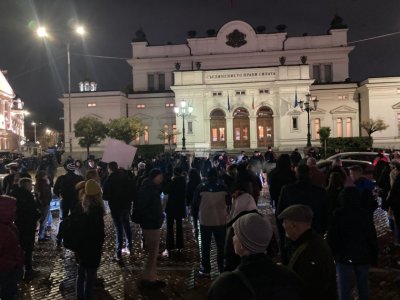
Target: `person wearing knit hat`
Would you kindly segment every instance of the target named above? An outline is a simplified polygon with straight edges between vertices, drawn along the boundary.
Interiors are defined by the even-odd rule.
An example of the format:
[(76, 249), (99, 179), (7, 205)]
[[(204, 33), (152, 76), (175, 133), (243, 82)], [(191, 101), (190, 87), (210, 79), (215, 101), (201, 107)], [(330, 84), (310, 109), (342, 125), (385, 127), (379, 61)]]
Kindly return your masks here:
[(18, 275), (21, 271), (24, 261), (24, 256), (23, 251), (20, 246), (18, 231), (14, 223), (16, 216), (16, 199), (8, 196), (0, 196), (0, 253), (0, 299), (16, 299), (18, 290), (17, 285), (18, 279)]
[(78, 265), (76, 288), (78, 299), (93, 299), (94, 284), (96, 279), (97, 270), (100, 264), (105, 235), (104, 224), (104, 205), (101, 188), (95, 180), (91, 179), (85, 182), (81, 199), (81, 213), (72, 213), (80, 229), (76, 237), (79, 245), (75, 252)]
[(273, 299), (293, 299), (297, 300), (304, 299), (301, 281), (293, 272), (284, 267), (276, 265), (265, 252), (271, 240), (273, 231), (270, 223), (268, 219), (258, 213), (248, 213), (237, 220), (233, 226), (235, 234), (234, 239), (235, 252), (241, 256), (241, 261), (239, 266), (233, 271), (224, 272), (214, 281), (209, 290), (207, 300), (228, 299), (234, 300), (245, 299)]
[(313, 211), (310, 206), (296, 204), (288, 207), (279, 214), (278, 219), (283, 221), (283, 227), (289, 240), (288, 255), (289, 260), (287, 266), (299, 276), (304, 281), (306, 295), (306, 299), (321, 299), (332, 300), (337, 299), (336, 274), (334, 259), (330, 249), (325, 240), (317, 233), (312, 230), (313, 216)]

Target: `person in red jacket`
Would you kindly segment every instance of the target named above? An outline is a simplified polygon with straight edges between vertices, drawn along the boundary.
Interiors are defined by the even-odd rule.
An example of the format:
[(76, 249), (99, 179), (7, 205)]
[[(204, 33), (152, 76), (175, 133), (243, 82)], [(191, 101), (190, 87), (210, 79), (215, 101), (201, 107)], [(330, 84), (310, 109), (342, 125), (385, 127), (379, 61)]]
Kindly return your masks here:
[(0, 275), (0, 299), (17, 299), (17, 283), (22, 273), (22, 267), (24, 263), (24, 254), (19, 243), (19, 234), (14, 222), (16, 218), (16, 199), (8, 196), (0, 196)]

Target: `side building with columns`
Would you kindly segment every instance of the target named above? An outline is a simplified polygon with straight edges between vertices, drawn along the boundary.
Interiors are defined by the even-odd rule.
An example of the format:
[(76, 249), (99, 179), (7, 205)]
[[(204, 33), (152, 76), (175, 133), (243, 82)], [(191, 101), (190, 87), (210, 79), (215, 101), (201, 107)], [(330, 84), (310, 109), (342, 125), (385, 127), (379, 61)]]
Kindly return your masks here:
[(6, 78), (7, 71), (2, 70), (0, 73), (0, 150), (10, 152), (18, 152), (22, 142), (25, 142), (24, 123), (24, 102), (17, 96)]
[[(174, 45), (150, 45), (143, 32), (138, 31), (132, 43), (132, 58), (127, 61), (132, 68), (133, 92), (126, 94), (119, 92), (93, 92), (71, 93), (71, 100), (66, 94), (59, 100), (64, 103), (65, 136), (68, 137), (69, 103), (71, 107), (71, 118), (72, 126), (80, 117), (93, 116), (105, 122), (112, 118), (132, 116), (142, 119), (147, 133), (132, 144), (158, 144), (166, 142), (159, 137), (160, 129), (180, 131), (176, 139), (176, 149), (182, 149), (183, 118), (176, 116), (173, 109), (183, 101), (193, 108), (191, 115), (185, 117), (186, 150), (208, 149), (215, 150), (265, 149), (269, 145), (279, 150), (288, 150), (306, 145), (308, 116), (295, 102), (306, 101), (306, 94), (311, 94), (311, 99), (319, 99), (317, 109), (310, 112), (311, 144), (319, 146), (318, 129), (324, 126), (332, 128), (332, 137), (352, 137), (366, 134), (360, 128), (360, 121), (373, 117), (380, 110), (361, 108), (373, 105), (376, 93), (370, 91), (372, 78), (360, 83), (349, 81), (349, 53), (355, 48), (347, 43), (347, 26), (334, 22), (326, 35), (290, 37), (286, 32), (260, 33), (247, 23), (240, 21), (231, 21), (222, 26), (214, 36), (188, 38), (185, 43)], [(377, 139), (380, 146), (396, 147), (398, 133), (385, 131), (382, 139)], [(73, 152), (83, 152), (72, 133)], [(386, 121), (398, 124), (400, 117), (393, 112), (393, 118)], [(100, 151), (104, 148), (104, 142), (93, 150)], [(381, 110), (388, 103), (382, 99)], [(400, 81), (395, 79), (393, 85), (400, 86)]]

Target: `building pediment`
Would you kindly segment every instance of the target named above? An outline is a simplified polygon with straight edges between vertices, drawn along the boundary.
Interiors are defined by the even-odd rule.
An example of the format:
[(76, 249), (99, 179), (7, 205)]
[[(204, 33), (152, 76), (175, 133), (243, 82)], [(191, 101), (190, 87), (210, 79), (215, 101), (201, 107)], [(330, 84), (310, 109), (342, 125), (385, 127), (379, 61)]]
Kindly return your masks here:
[(351, 107), (346, 105), (342, 105), (330, 111), (331, 114), (356, 114), (358, 110)]
[(392, 106), (393, 109), (400, 109), (400, 102), (397, 103)]
[(297, 109), (293, 109), (291, 110), (286, 114), (292, 116), (297, 116), (301, 115), (302, 111)]
[(142, 113), (136, 113), (138, 114), (134, 114), (132, 117), (142, 120), (149, 120), (153, 119), (153, 117)]
[(157, 116), (158, 119), (169, 119), (174, 118), (176, 117), (175, 113), (171, 113), (173, 112), (169, 113), (165, 113)]

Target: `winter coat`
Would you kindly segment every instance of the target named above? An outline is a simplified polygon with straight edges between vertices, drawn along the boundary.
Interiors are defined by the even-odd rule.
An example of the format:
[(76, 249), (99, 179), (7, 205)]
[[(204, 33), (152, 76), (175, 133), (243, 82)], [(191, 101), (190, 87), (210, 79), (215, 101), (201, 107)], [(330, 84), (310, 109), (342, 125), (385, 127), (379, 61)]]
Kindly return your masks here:
[(96, 268), (99, 267), (101, 258), (102, 250), (103, 245), (105, 236), (104, 223), (103, 217), (104, 213), (103, 209), (99, 207), (92, 207), (88, 212), (84, 212), (79, 214), (78, 219), (82, 229), (79, 235), (80, 242), (79, 247), (76, 252), (76, 255), (78, 263), (85, 267), (92, 267)]
[(165, 211), (168, 216), (178, 219), (181, 219), (186, 216), (186, 206), (185, 202), (186, 188), (186, 176), (178, 176), (173, 178), (171, 182), (164, 188), (164, 193), (168, 195), (168, 198)]
[(67, 209), (74, 210), (78, 205), (79, 201), (78, 192), (75, 188), (76, 184), (84, 180), (82, 177), (77, 175), (70, 171), (66, 174), (58, 177), (55, 183), (53, 190), (54, 194), (62, 198), (61, 204), (63, 209)]
[(164, 215), (163, 211), (160, 197), (161, 191), (161, 186), (155, 184), (151, 179), (146, 179), (143, 183), (141, 188), (138, 193), (136, 201), (136, 208), (140, 217), (140, 225), (142, 229), (160, 229), (164, 220)]
[[(134, 183), (130, 186), (128, 177), (123, 170), (119, 170), (116, 172), (112, 172), (107, 178), (104, 183), (103, 188), (103, 198), (108, 201), (110, 207), (111, 213), (117, 213), (123, 210), (130, 209), (132, 201), (134, 194), (133, 190), (134, 186)], [(132, 190), (129, 189), (132, 188)]]
[(288, 267), (296, 273), (302, 280), (305, 286), (306, 298), (308, 300), (333, 300), (337, 299), (336, 276), (336, 271), (333, 257), (330, 248), (320, 235), (314, 232), (310, 229), (302, 234), (296, 241), (290, 243), (290, 250)]
[(35, 193), (36, 199), (40, 207), (45, 207), (49, 205), (52, 199), (52, 196), (50, 184), (46, 181), (42, 179), (36, 182), (35, 189)]
[(12, 196), (16, 198), (16, 225), (18, 229), (20, 236), (20, 241), (21, 245), (24, 250), (32, 250), (34, 245), (36, 227), (38, 221), (40, 217), (40, 213), (39, 208), (36, 202), (32, 193), (21, 187), (19, 187), (13, 192)]
[(271, 198), (275, 203), (275, 205), (277, 205), (282, 187), (288, 184), (294, 183), (296, 179), (295, 174), (291, 171), (282, 170), (278, 167), (274, 169), (268, 174), (269, 188), (269, 190)]
[(327, 228), (328, 216), (328, 209), (327, 205), (326, 192), (324, 189), (314, 185), (308, 180), (303, 179), (298, 181), (295, 183), (284, 186), (281, 191), (280, 198), (277, 211), (278, 215), (285, 209), (290, 206), (295, 204), (299, 204), (306, 205), (310, 206), (313, 211), (314, 215), (312, 227), (315, 231), (321, 234), (325, 233)]
[[(300, 279), (291, 271), (284, 267), (276, 265), (265, 254), (254, 254), (242, 257), (240, 264), (234, 272), (224, 272), (214, 281), (209, 290), (207, 300), (214, 300), (227, 299), (231, 300), (254, 299), (271, 299), (276, 300), (280, 299), (291, 300), (298, 300), (303, 299), (303, 291)], [(237, 270), (244, 276), (255, 293), (255, 297), (239, 276), (235, 273)]]
[(377, 263), (378, 251), (377, 236), (373, 221), (369, 213), (361, 204), (361, 196), (359, 191), (354, 187), (346, 187), (339, 196), (344, 206), (335, 211), (330, 229), (328, 231), (328, 242), (331, 248), (336, 261), (344, 264), (367, 265), (374, 265)]
[(19, 242), (19, 234), (17, 229), (14, 223), (16, 216), (16, 200), (13, 198), (5, 196), (0, 196), (0, 265), (0, 272), (5, 272), (14, 270), (23, 266), (24, 260), (24, 254)]

